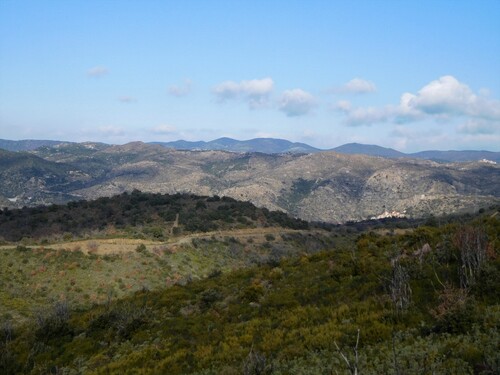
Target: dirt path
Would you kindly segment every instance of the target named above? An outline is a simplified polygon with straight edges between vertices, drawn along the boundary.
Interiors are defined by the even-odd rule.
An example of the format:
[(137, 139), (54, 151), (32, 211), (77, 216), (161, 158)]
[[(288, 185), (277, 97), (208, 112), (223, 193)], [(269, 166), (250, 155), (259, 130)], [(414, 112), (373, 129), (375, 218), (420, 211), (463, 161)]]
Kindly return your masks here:
[(190, 234), (182, 237), (174, 237), (166, 244), (173, 245), (179, 245), (189, 243), (193, 239), (209, 239), (213, 237), (217, 239), (222, 239), (225, 237), (233, 237), (237, 239), (242, 239), (253, 238), (257, 240), (263, 240), (266, 235), (279, 235), (285, 233), (297, 233), (303, 231), (283, 228), (270, 227), (268, 228), (260, 228), (240, 229), (221, 231), (216, 231)]
[[(266, 235), (271, 235), (278, 236), (285, 233), (299, 233), (303, 231), (282, 228), (270, 227), (268, 228), (259, 228), (241, 229), (217, 231), (188, 234), (189, 235), (171, 237), (166, 241), (156, 241), (137, 239), (120, 238), (108, 239), (94, 239), (74, 241), (61, 243), (49, 244), (42, 246), (27, 246), (31, 248), (37, 248), (44, 247), (58, 250), (61, 249), (71, 251), (82, 251), (85, 253), (94, 253), (102, 255), (116, 253), (133, 252), (139, 245), (144, 244), (147, 248), (165, 246), (169, 248), (176, 248), (184, 244), (190, 244), (193, 239), (208, 239), (215, 238), (220, 240), (226, 237), (232, 237), (236, 239), (246, 240), (250, 238), (254, 239), (257, 243), (266, 241)], [(17, 245), (5, 245), (0, 247), (0, 250), (11, 249)]]

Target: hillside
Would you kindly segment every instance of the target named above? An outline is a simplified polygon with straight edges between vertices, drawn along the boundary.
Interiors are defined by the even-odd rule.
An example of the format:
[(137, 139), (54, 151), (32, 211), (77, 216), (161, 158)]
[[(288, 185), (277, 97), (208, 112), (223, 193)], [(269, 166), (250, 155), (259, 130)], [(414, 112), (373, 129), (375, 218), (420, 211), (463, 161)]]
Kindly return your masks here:
[[(65, 297), (37, 312), (32, 320), (13, 326), (8, 319), (4, 321), (0, 339), (0, 371), (5, 374), (66, 373), (102, 373), (237, 374), (349, 374), (354, 371), (364, 374), (495, 374), (500, 370), (500, 358), (498, 353), (500, 312), (497, 298), (500, 292), (499, 216), (496, 208), (475, 216), (461, 217), (443, 226), (423, 226), (399, 233), (390, 230), (361, 232), (353, 240), (342, 241), (340, 231), (333, 238), (338, 244), (312, 254), (303, 253), (224, 273), (212, 273), (208, 278), (172, 283), (171, 287), (152, 291), (145, 287), (123, 299), (110, 294), (98, 304), (75, 310)], [(46, 250), (39, 253), (50, 263), (57, 259)], [(151, 261), (164, 259), (165, 264), (174, 264), (168, 259), (151, 254)], [(32, 261), (26, 250), (21, 257)], [(148, 258), (128, 259), (132, 263)], [(67, 296), (77, 293), (70, 287)], [(97, 262), (100, 258), (94, 256), (89, 262)]]
[(57, 145), (64, 142), (52, 140), (17, 140), (19, 141), (0, 139), (0, 149), (11, 151), (27, 151), (34, 150), (40, 147), (47, 146), (49, 147)]
[[(143, 288), (156, 289), (193, 279), (203, 278), (213, 272), (218, 273), (272, 261), (276, 262), (283, 257), (305, 253), (314, 253), (333, 245), (333, 238), (326, 226), (310, 227), (309, 223), (288, 217), (283, 213), (260, 209), (247, 202), (239, 202), (229, 198), (150, 194), (135, 191), (110, 198), (101, 198), (95, 201), (72, 202), (65, 205), (0, 211), (0, 284), (6, 288), (0, 293), (0, 316), (5, 314), (24, 320), (35, 312), (30, 306), (38, 305), (42, 307), (64, 294), (72, 304), (89, 307), (93, 302), (103, 302), (111, 292), (115, 297), (127, 295)], [(26, 284), (34, 287), (26, 289)]]
[[(63, 145), (52, 148), (41, 148), (20, 158), (17, 153), (2, 151), (0, 205), (6, 207), (18, 207), (111, 196), (135, 189), (147, 192), (170, 193), (184, 192), (207, 196), (212, 195), (227, 196), (240, 200), (247, 200), (258, 206), (282, 211), (306, 220), (338, 223), (362, 220), (374, 217), (395, 215), (414, 218), (458, 212), (473, 211), (499, 201), (500, 194), (500, 166), (488, 163), (470, 163), (446, 164), (427, 161), (373, 157), (325, 152), (310, 154), (287, 154), (233, 153), (222, 151), (181, 151), (136, 142), (121, 146), (108, 146), (96, 144)], [(37, 162), (26, 161), (31, 158)]]
[(353, 143), (349, 143), (326, 150), (321, 149), (302, 143), (272, 138), (259, 138), (241, 141), (225, 137), (208, 142), (202, 141), (187, 141), (181, 140), (169, 142), (151, 142), (151, 144), (158, 144), (168, 148), (183, 150), (219, 150), (243, 153), (248, 152), (275, 153), (314, 153), (328, 151), (334, 151), (343, 154), (355, 155), (355, 154), (388, 158), (402, 158), (432, 160), (443, 163), (460, 162), (470, 162), (479, 161), (484, 159), (500, 163), (500, 152), (468, 150), (459, 151), (455, 150), (442, 151), (434, 150), (427, 150), (411, 153), (405, 153), (390, 148), (367, 144)]
[(465, 162), (472, 161), (483, 160), (483, 159), (500, 163), (500, 152), (482, 151), (473, 150), (463, 151), (439, 151), (433, 150), (435, 151), (423, 151), (411, 154), (408, 155), (415, 158), (433, 160), (443, 162), (447, 162), (451, 161), (456, 162)]
[(182, 140), (170, 142), (153, 142), (153, 144), (159, 144), (165, 147), (183, 150), (217, 150), (237, 152), (256, 152), (272, 154), (273, 153), (309, 153), (318, 152), (322, 150), (303, 143), (293, 142), (281, 139), (267, 138), (256, 138), (254, 139), (241, 141), (225, 137), (207, 142), (202, 141), (192, 142)]
[[(450, 150), (446, 151), (434, 150), (427, 150), (411, 153), (404, 153), (393, 149), (370, 144), (350, 143), (329, 149), (320, 149), (303, 143), (273, 138), (258, 138), (247, 140), (238, 140), (225, 137), (209, 141), (188, 141), (182, 140), (166, 142), (157, 141), (148, 143), (178, 150), (205, 151), (213, 150), (243, 153), (253, 153), (257, 152), (270, 154), (295, 153), (312, 153), (328, 151), (333, 151), (344, 154), (354, 154), (392, 158), (405, 158), (431, 160), (442, 163), (465, 162), (476, 162), (484, 159), (500, 163), (500, 152), (472, 150)], [(33, 140), (24, 140), (16, 141), (0, 139), (0, 149), (11, 151), (33, 151), (42, 147), (52, 147), (65, 148), (78, 147), (78, 143), (72, 142)], [(79, 145), (98, 147), (102, 148), (112, 146), (101, 143), (86, 142)]]
[(103, 197), (93, 201), (83, 201), (71, 202), (66, 205), (55, 205), (17, 210), (0, 210), (0, 238), (7, 241), (33, 241), (48, 240), (59, 237), (83, 238), (91, 234), (103, 233), (111, 231), (116, 235), (132, 235), (137, 238), (148, 238), (161, 241), (172, 234), (218, 231), (246, 228), (261, 228), (273, 226), (295, 229), (308, 229), (310, 224), (299, 219), (290, 218), (284, 212), (274, 212), (256, 207), (248, 202), (240, 202), (228, 197), (206, 197), (184, 194), (167, 195), (142, 193), (135, 190), (129, 194), (125, 193), (110, 198)]
[(407, 157), (408, 155), (390, 148), (385, 148), (380, 146), (374, 145), (368, 145), (356, 143), (348, 143), (350, 144), (345, 144), (332, 149), (330, 151), (335, 151), (339, 153), (348, 154), (360, 154), (372, 156), (377, 156), (381, 157), (394, 158)]
[(445, 151), (435, 150), (428, 150), (411, 153), (404, 153), (396, 150), (375, 145), (371, 145), (355, 143), (348, 143), (332, 149), (330, 150), (346, 154), (356, 154), (372, 156), (376, 156), (390, 158), (404, 158), (430, 160), (442, 163), (467, 162), (471, 162), (485, 160), (500, 163), (500, 152), (496, 152), (480, 150), (449, 150)]

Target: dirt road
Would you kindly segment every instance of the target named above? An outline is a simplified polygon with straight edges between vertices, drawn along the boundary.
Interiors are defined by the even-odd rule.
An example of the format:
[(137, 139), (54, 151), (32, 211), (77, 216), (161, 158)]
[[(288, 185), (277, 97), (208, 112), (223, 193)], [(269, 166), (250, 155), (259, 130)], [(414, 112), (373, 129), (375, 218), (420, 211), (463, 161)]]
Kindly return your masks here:
[[(214, 238), (222, 241), (226, 237), (232, 237), (239, 240), (246, 240), (251, 238), (257, 243), (266, 241), (266, 235), (278, 236), (285, 233), (299, 233), (303, 231), (282, 228), (270, 227), (268, 228), (259, 228), (239, 229), (187, 234), (187, 235), (174, 236), (165, 241), (156, 241), (137, 239), (122, 238), (104, 239), (93, 239), (73, 241), (43, 245), (26, 246), (32, 248), (38, 248), (42, 247), (54, 249), (61, 249), (71, 251), (82, 251), (85, 253), (93, 253), (102, 255), (107, 254), (129, 252), (134, 251), (139, 245), (143, 244), (148, 248), (164, 246), (168, 248), (177, 248), (181, 245), (191, 243), (193, 239), (209, 239)], [(0, 247), (0, 250), (11, 249), (17, 245), (5, 245)]]

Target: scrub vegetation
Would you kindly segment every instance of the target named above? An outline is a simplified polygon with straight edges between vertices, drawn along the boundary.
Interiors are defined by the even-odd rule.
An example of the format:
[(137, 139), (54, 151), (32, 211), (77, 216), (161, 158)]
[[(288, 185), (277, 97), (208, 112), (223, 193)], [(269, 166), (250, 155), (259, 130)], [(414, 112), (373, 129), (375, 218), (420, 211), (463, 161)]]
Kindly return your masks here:
[[(19, 244), (13, 248), (1, 250), (1, 289), (0, 372), (7, 374), (78, 374), (137, 373), (199, 374), (494, 374), (500, 372), (499, 335), (500, 311), (498, 300), (500, 293), (500, 215), (496, 206), (473, 215), (431, 219), (426, 222), (384, 221), (338, 226), (301, 223), (299, 228), (293, 228), (294, 219), (256, 209), (263, 216), (241, 215), (249, 221), (242, 224), (234, 210), (233, 222), (208, 220), (207, 225), (218, 225), (215, 231), (189, 230), (179, 214), (179, 233), (169, 235), (156, 250), (149, 244), (138, 244), (134, 250), (115, 254), (101, 254), (97, 251), (59, 250)], [(210, 207), (214, 198), (183, 197), (194, 212), (206, 210), (198, 201)], [(241, 203), (215, 200), (217, 206)], [(71, 236), (85, 236), (89, 233), (74, 231)], [(184, 206), (176, 212), (188, 212)], [(143, 228), (132, 233), (145, 233)]]

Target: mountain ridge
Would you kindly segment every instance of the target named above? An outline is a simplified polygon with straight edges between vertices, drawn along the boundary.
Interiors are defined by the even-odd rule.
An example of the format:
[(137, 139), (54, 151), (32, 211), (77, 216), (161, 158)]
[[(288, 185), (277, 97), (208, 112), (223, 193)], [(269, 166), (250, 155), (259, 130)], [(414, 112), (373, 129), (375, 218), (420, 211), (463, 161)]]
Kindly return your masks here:
[(318, 152), (323, 151), (319, 149), (304, 143), (287, 141), (289, 140), (270, 138), (257, 138), (241, 141), (226, 137), (222, 137), (208, 142), (202, 141), (197, 141), (193, 142), (182, 140), (170, 142), (150, 142), (155, 144), (159, 144), (165, 147), (170, 147), (176, 149), (199, 150), (223, 150), (237, 152), (251, 152), (274, 153), (284, 153), (288, 152), (303, 153)]
[(260, 207), (282, 211), (305, 220), (339, 223), (389, 215), (403, 216), (415, 218), (457, 212), (474, 211), (500, 200), (500, 165), (476, 162), (468, 163), (444, 164), (426, 160), (399, 158), (395, 159), (358, 155), (341, 154), (333, 151), (305, 154), (290, 154), (238, 153), (223, 151), (183, 151), (137, 142), (125, 145), (104, 146), (72, 144), (56, 147), (43, 147), (30, 153), (2, 151), (0, 155), (0, 207), (17, 208), (110, 196), (137, 189), (145, 192), (174, 194), (180, 192), (207, 196), (218, 195), (251, 202)]
[[(320, 149), (301, 142), (292, 142), (284, 139), (272, 138), (257, 138), (246, 140), (238, 140), (227, 137), (223, 137), (210, 141), (191, 141), (181, 140), (166, 142), (156, 141), (143, 143), (159, 145), (163, 147), (179, 150), (204, 151), (225, 151), (241, 153), (248, 153), (257, 152), (271, 154), (294, 153), (300, 154), (305, 153), (313, 153), (333, 151), (345, 154), (355, 154), (391, 158), (405, 158), (431, 160), (443, 163), (450, 162), (467, 162), (485, 160), (500, 163), (500, 152), (481, 150), (425, 150), (412, 153), (406, 153), (390, 148), (375, 145), (356, 143), (349, 143), (328, 149)], [(62, 147), (70, 145), (84, 145), (102, 148), (114, 146), (98, 142), (85, 142), (81, 143), (75, 142), (44, 140), (22, 140), (16, 141), (0, 139), (0, 149), (11, 151), (33, 151), (41, 147)]]

